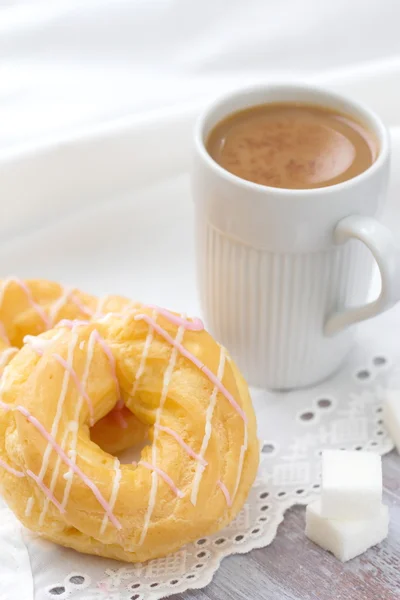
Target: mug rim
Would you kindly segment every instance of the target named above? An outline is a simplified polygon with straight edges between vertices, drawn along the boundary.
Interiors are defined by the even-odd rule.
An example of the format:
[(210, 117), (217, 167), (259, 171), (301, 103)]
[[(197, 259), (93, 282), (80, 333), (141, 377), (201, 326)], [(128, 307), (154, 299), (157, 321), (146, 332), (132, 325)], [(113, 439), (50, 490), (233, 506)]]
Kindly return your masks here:
[[(327, 88), (307, 84), (289, 83), (281, 83), (277, 82), (244, 86), (229, 91), (221, 95), (205, 107), (197, 119), (194, 130), (194, 139), (195, 147), (206, 164), (220, 176), (234, 185), (246, 188), (252, 191), (268, 193), (280, 195), (301, 197), (335, 193), (355, 186), (364, 179), (370, 177), (386, 163), (389, 155), (389, 132), (380, 117), (366, 105), (343, 94), (332, 91)], [(373, 133), (377, 136), (380, 145), (378, 157), (365, 171), (347, 180), (328, 186), (298, 189), (294, 188), (280, 188), (257, 183), (242, 178), (228, 171), (212, 158), (205, 147), (205, 128), (207, 119), (216, 111), (221, 108), (232, 99), (238, 99), (249, 95), (272, 91), (282, 92), (282, 94), (295, 91), (304, 92), (309, 92), (321, 97), (321, 102), (311, 100), (310, 104), (323, 105), (323, 98), (330, 99), (339, 103), (345, 102), (356, 113), (372, 123)], [(227, 110), (225, 115), (220, 118), (218, 122), (235, 112)], [(255, 102), (247, 106), (258, 106), (261, 102)], [(273, 102), (280, 102), (279, 98)], [(282, 102), (288, 101), (282, 98)]]

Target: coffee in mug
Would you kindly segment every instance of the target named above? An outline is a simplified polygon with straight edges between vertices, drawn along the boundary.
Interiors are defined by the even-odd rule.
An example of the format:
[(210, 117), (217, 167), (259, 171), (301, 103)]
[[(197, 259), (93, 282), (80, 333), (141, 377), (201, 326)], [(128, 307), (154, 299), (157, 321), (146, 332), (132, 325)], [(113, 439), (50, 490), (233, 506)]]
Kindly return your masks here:
[(376, 138), (368, 128), (348, 115), (323, 106), (289, 102), (282, 102), (255, 106), (233, 113), (218, 123), (212, 130), (207, 140), (206, 147), (212, 158), (225, 169), (243, 179), (267, 186), (290, 189), (309, 189), (330, 186), (351, 179), (365, 171), (372, 165), (378, 155), (378, 143)]

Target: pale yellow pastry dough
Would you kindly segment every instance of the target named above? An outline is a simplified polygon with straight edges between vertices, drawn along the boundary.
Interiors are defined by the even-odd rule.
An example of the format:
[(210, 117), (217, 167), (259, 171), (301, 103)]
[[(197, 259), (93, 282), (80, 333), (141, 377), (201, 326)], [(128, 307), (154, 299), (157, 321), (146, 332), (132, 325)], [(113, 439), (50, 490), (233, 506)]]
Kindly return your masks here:
[[(99, 298), (82, 292), (74, 288), (68, 288), (58, 283), (45, 280), (23, 280), (14, 278), (0, 280), (0, 377), (7, 365), (22, 345), (24, 337), (28, 335), (35, 336), (53, 327), (63, 319), (88, 319), (99, 318), (109, 313), (121, 314), (139, 304), (120, 296), (110, 295)], [(115, 453), (142, 442), (147, 437), (147, 428), (140, 423), (129, 410), (123, 407), (119, 410), (115, 410), (95, 424), (91, 432), (92, 439), (108, 452)]]
[[(186, 543), (223, 528), (242, 508), (256, 474), (259, 456), (255, 417), (246, 383), (226, 351), (204, 330), (195, 327), (198, 321), (185, 320), (160, 309), (135, 307), (128, 314), (106, 316), (88, 323), (69, 322), (40, 336), (31, 344), (26, 344), (10, 362), (1, 380), (0, 427), (0, 477), (2, 492), (8, 504), (25, 526), (49, 539), (82, 552), (133, 562), (156, 558), (176, 550)], [(152, 444), (144, 448), (138, 464), (122, 464), (90, 439), (90, 421), (104, 418), (121, 398), (144, 427), (149, 427)]]

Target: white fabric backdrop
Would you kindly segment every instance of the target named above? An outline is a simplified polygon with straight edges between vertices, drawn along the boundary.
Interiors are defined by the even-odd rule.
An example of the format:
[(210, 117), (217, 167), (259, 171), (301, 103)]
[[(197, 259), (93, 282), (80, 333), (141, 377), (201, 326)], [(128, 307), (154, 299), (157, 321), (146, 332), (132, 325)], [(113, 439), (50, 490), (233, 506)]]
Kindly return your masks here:
[(74, 133), (102, 121), (149, 111), (184, 100), (201, 98), (239, 81), (281, 76), (291, 77), (346, 70), (349, 76), (362, 70), (384, 70), (400, 60), (400, 2), (396, 0), (234, 0), (54, 0), (40, 1), (0, 0), (0, 153)]

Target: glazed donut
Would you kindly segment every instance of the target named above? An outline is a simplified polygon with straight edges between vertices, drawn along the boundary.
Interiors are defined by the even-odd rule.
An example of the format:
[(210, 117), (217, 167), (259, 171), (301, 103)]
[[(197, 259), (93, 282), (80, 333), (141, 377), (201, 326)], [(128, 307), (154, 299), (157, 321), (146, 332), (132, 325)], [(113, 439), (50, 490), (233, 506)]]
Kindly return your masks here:
[[(25, 345), (11, 361), (1, 382), (0, 419), (0, 483), (5, 500), (23, 524), (50, 540), (82, 552), (132, 562), (148, 560), (174, 552), (186, 543), (221, 529), (236, 516), (244, 504), (257, 471), (259, 454), (255, 417), (246, 383), (228, 353), (204, 329), (200, 319), (189, 320), (158, 307), (136, 307), (128, 315), (109, 315), (94, 321), (61, 321), (58, 327), (41, 335)], [(90, 424), (105, 417), (120, 399), (143, 425), (150, 428), (151, 445), (144, 447), (137, 463), (123, 464), (94, 443), (89, 434)]]
[[(71, 288), (66, 288), (57, 283), (44, 280), (21, 280), (14, 277), (0, 281), (0, 377), (5, 368), (21, 347), (25, 338), (29, 340), (29, 336), (35, 336), (53, 327), (62, 319), (90, 319), (97, 318), (109, 313), (121, 313), (140, 305), (120, 296), (106, 296), (100, 299)], [(96, 424), (91, 431), (91, 438), (108, 452), (116, 453), (139, 443), (146, 438), (147, 430), (121, 402), (112, 412)]]

